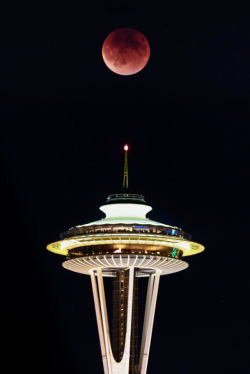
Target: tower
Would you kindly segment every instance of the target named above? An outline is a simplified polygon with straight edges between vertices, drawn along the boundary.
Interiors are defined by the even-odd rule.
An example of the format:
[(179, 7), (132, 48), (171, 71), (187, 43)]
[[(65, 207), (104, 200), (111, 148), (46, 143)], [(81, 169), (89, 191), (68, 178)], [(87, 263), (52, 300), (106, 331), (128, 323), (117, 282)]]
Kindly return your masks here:
[[(104, 374), (145, 374), (147, 369), (149, 354), (160, 276), (169, 274), (186, 269), (189, 265), (181, 258), (203, 252), (204, 246), (190, 240), (190, 235), (177, 227), (153, 221), (145, 216), (153, 209), (146, 202), (142, 195), (128, 193), (128, 162), (127, 157), (128, 147), (124, 146), (125, 160), (123, 184), (124, 189), (123, 193), (108, 196), (106, 203), (99, 208), (107, 216), (100, 220), (71, 228), (60, 235), (61, 240), (48, 245), (47, 249), (52, 252), (66, 256), (63, 267), (69, 270), (90, 276), (92, 287), (104, 370)], [(137, 319), (138, 297), (138, 284), (141, 277), (148, 277), (148, 285), (140, 350), (138, 350), (138, 334)], [(104, 277), (113, 277), (113, 310), (112, 337), (110, 331), (107, 310), (104, 283)]]

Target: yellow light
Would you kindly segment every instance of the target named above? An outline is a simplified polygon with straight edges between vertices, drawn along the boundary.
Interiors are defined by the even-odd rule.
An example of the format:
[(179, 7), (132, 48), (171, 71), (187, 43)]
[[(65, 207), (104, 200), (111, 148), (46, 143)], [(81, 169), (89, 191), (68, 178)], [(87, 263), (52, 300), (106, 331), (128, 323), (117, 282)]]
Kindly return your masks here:
[(181, 238), (156, 234), (134, 234), (130, 233), (116, 234), (110, 234), (96, 234), (85, 236), (81, 236), (73, 237), (52, 243), (47, 246), (48, 250), (57, 254), (63, 255), (67, 256), (69, 250), (75, 248), (84, 246), (99, 244), (115, 244), (120, 245), (125, 244), (129, 246), (129, 244), (136, 244), (155, 245), (170, 246), (174, 247), (183, 251), (183, 256), (187, 256), (194, 255), (201, 252), (205, 249), (203, 245)]

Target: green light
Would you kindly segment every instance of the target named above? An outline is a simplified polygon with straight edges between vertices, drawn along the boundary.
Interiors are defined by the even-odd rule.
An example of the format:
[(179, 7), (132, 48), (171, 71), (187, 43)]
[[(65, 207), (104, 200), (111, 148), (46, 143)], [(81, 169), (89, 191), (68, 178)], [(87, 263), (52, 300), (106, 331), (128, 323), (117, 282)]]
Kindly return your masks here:
[(172, 253), (172, 257), (175, 257), (177, 252), (177, 248), (173, 248)]

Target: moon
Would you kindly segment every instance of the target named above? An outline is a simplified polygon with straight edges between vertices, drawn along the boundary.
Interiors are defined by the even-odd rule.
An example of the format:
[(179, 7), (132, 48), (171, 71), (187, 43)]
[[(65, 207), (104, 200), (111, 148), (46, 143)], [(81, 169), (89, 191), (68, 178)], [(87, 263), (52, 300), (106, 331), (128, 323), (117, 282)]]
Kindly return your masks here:
[(143, 69), (146, 65), (149, 59), (150, 55), (150, 47), (148, 42), (145, 36), (140, 32), (134, 29), (128, 28), (124, 28), (115, 30), (108, 35), (105, 40), (103, 44), (102, 51), (102, 56), (105, 63), (108, 68), (115, 73), (121, 75), (132, 75), (137, 73)]

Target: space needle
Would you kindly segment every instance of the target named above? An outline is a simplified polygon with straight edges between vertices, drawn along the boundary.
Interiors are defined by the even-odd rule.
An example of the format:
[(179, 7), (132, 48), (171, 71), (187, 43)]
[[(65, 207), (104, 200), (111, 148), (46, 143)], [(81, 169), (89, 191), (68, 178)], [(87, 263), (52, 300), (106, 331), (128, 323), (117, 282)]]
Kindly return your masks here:
[[(188, 263), (183, 260), (184, 257), (197, 254), (204, 250), (204, 246), (190, 240), (190, 236), (180, 228), (151, 220), (145, 216), (153, 209), (146, 202), (142, 195), (128, 193), (128, 146), (124, 145), (125, 158), (123, 180), (123, 192), (108, 196), (106, 203), (99, 208), (105, 215), (104, 219), (73, 227), (62, 233), (59, 240), (48, 245), (47, 250), (67, 257), (63, 264), (64, 268), (72, 271), (90, 276), (92, 287), (103, 365), (105, 374), (145, 374), (147, 369), (160, 276), (166, 275), (184, 270), (188, 267)], [(148, 277), (148, 283), (142, 335), (138, 337), (138, 289), (140, 277)], [(111, 327), (109, 324), (104, 284), (104, 277), (112, 277), (113, 296), (112, 319)]]

